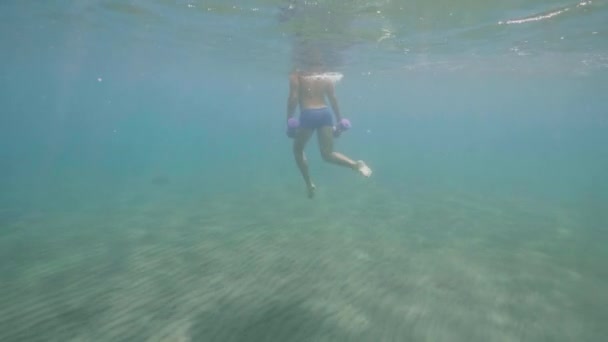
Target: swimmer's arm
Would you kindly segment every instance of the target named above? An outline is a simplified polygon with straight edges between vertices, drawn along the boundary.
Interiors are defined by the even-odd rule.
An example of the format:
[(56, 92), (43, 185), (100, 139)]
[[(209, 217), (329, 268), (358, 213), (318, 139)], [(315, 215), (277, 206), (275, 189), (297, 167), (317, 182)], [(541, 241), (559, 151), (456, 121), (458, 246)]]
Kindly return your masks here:
[(298, 90), (299, 84), (297, 74), (293, 74), (291, 75), (290, 76), (290, 88), (289, 95), (287, 103), (287, 119), (293, 117), (298, 101), (298, 95), (299, 91)]
[(329, 82), (328, 83), (326, 90), (326, 95), (329, 100), (330, 104), (336, 120), (336, 122), (339, 122), (342, 118), (335, 93), (335, 89), (333, 83)]

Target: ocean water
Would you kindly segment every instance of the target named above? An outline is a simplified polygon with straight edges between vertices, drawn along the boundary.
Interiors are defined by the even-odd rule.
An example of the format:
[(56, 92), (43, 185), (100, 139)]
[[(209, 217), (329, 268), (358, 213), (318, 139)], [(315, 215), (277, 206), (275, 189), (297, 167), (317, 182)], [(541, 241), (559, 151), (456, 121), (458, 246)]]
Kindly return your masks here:
[[(0, 341), (603, 341), (608, 333), (608, 106), (605, 101), (608, 84), (608, 2), (555, 0), (455, 1), (149, 0), (28, 1), (4, 0), (0, 6)], [(343, 115), (354, 125), (336, 141), (336, 151), (367, 162), (375, 173), (368, 179), (323, 161), (313, 138), (305, 150), (318, 192), (309, 200), (284, 131), (289, 71), (307, 64), (316, 51), (330, 70), (345, 75), (335, 88)]]

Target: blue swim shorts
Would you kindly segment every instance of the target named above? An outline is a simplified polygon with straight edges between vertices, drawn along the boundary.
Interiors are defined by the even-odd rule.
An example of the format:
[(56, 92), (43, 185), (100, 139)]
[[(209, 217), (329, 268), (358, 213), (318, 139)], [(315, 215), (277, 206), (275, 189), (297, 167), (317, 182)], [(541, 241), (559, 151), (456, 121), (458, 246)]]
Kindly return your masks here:
[(326, 126), (333, 126), (333, 121), (331, 112), (327, 106), (322, 108), (308, 109), (301, 110), (299, 121), (300, 123), (300, 127), (312, 129), (315, 129)]

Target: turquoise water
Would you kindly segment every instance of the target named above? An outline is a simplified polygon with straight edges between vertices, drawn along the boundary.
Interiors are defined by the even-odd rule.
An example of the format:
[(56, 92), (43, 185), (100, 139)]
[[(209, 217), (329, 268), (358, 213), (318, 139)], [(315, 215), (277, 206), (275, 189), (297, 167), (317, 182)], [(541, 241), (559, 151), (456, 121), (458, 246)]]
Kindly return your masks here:
[[(0, 341), (601, 341), (608, 333), (608, 248), (608, 109), (604, 101), (608, 80), (607, 1), (274, 1), (153, 1), (3, 1), (0, 11)], [(336, 89), (343, 115), (354, 124), (336, 143), (336, 150), (367, 162), (374, 172), (370, 180), (322, 161), (314, 138), (306, 149), (317, 192), (311, 201), (294, 162), (284, 123), (289, 71), (304, 64), (315, 48), (332, 71), (344, 74)]]

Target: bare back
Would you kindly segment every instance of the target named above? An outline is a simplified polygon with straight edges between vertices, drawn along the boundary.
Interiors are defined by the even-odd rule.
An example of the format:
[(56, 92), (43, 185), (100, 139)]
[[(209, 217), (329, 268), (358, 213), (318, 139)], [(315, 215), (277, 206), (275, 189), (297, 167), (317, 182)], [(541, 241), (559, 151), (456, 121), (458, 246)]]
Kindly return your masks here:
[(321, 108), (326, 106), (325, 97), (330, 87), (334, 86), (328, 80), (314, 77), (307, 77), (306, 75), (300, 74), (298, 77), (299, 88), (298, 86), (298, 94), (299, 104), (301, 109), (316, 108)]

